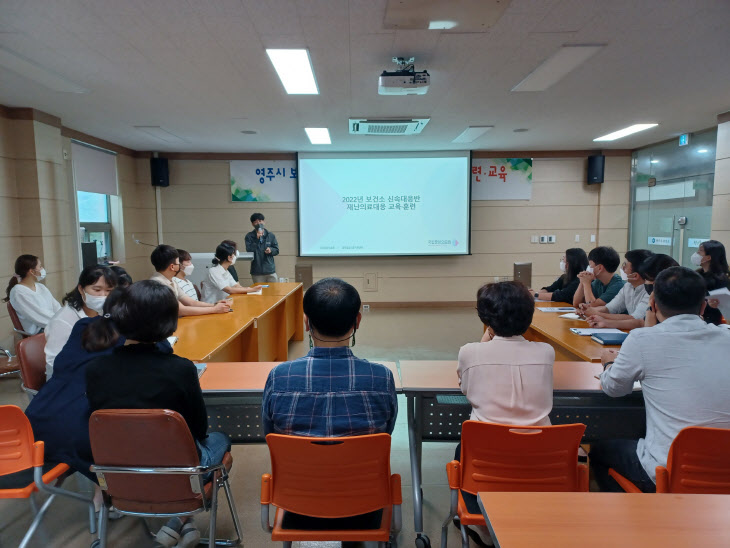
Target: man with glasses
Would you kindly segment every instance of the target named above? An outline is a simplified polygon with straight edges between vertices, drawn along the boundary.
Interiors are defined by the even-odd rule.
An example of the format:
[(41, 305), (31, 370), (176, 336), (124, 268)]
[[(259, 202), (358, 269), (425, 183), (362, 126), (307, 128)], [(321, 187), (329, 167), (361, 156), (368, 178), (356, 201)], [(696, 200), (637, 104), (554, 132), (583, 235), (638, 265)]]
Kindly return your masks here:
[(230, 309), (230, 305), (223, 301), (213, 304), (197, 301), (186, 295), (173, 280), (181, 268), (179, 254), (176, 248), (164, 244), (156, 247), (150, 257), (152, 264), (156, 271), (150, 279), (169, 287), (178, 300), (179, 308), (179, 316), (192, 316), (208, 314), (227, 313)]

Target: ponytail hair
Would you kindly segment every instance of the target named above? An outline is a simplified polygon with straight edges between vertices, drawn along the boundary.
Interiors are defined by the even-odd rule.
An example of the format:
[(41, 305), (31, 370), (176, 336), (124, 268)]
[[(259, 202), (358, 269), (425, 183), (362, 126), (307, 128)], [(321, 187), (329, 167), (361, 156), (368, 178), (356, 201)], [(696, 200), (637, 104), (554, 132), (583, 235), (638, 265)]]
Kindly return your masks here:
[(110, 348), (116, 345), (119, 340), (120, 335), (111, 317), (111, 312), (122, 299), (128, 288), (118, 286), (106, 298), (103, 309), (103, 314), (97, 319), (89, 324), (82, 333), (81, 339), (82, 347), (89, 352), (99, 352)]
[(4, 302), (8, 302), (10, 298), (10, 293), (12, 288), (19, 283), (27, 276), (29, 272), (35, 268), (39, 261), (39, 257), (29, 254), (25, 254), (18, 257), (15, 262), (14, 269), (14, 275), (10, 280), (6, 290), (6, 296), (3, 300)]
[(215, 257), (212, 261), (213, 265), (218, 265), (228, 260), (231, 255), (235, 255), (235, 251), (234, 247), (226, 243), (221, 243), (216, 247)]

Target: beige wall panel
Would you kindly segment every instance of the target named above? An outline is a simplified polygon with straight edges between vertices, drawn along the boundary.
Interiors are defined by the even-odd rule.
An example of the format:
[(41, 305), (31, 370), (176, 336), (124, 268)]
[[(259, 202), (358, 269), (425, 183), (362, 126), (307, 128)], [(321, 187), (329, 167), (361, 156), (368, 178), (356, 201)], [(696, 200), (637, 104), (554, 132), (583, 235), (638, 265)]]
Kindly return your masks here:
[(148, 258), (131, 258), (127, 257), (127, 261), (122, 265), (128, 272), (134, 281), (138, 281), (149, 278), (153, 273), (153, 268)]
[(154, 191), (147, 188), (141, 185), (124, 181), (120, 181), (120, 185), (119, 189), (123, 202), (124, 209), (156, 209), (156, 204)]
[(599, 209), (599, 225), (600, 229), (618, 229), (622, 228), (627, 229), (629, 222), (629, 209), (627, 205), (601, 205)]
[(70, 184), (65, 165), (48, 162), (42, 162), (38, 161), (36, 165), (37, 180), (36, 195), (42, 198), (53, 199), (68, 202), (70, 194), (69, 189)]
[(135, 158), (135, 165), (136, 179), (139, 184), (148, 184), (151, 188), (150, 160), (147, 158)]
[(472, 202), (472, 208), (487, 207), (533, 207), (559, 205), (598, 205), (599, 188), (595, 185), (591, 186), (576, 182), (542, 182), (533, 184), (531, 200), (479, 201)]
[[(42, 220), (40, 206), (40, 201), (37, 199), (19, 199), (15, 201), (15, 205), (17, 216), (20, 221), (19, 228), (15, 233), (26, 237), (40, 237), (42, 234)], [(0, 219), (0, 227), (2, 222)]]
[(197, 184), (193, 185), (176, 185), (161, 189), (162, 204), (164, 209), (194, 209), (196, 205), (216, 209), (234, 209), (238, 211), (241, 209), (241, 204), (235, 204), (231, 202), (230, 185), (206, 185)]
[(13, 121), (0, 116), (0, 158), (15, 158), (15, 146), (16, 136), (13, 131)]
[(626, 205), (630, 203), (630, 180), (628, 179), (618, 181), (606, 181), (601, 185), (600, 202), (602, 206), (607, 205)]
[(215, 161), (177, 160), (169, 160), (170, 181), (171, 187), (181, 185), (195, 184), (198, 185), (218, 185), (226, 184), (230, 187), (230, 170), (228, 161)]
[[(179, 232), (197, 232), (201, 231), (225, 234), (241, 234), (251, 231), (250, 216), (235, 210), (202, 208), (184, 210), (164, 208), (164, 198), (162, 211), (163, 225), (163, 234)], [(279, 231), (296, 231), (296, 219), (290, 210), (287, 214), (276, 214), (272, 211), (265, 214), (267, 227), (275, 233)]]
[(64, 295), (74, 286), (66, 284), (66, 280), (63, 272), (55, 272), (47, 269), (47, 277), (43, 282), (52, 294), (56, 300), (60, 303)]
[[(214, 232), (182, 232), (168, 233), (164, 233), (166, 243), (173, 246), (182, 248), (190, 252), (214, 252), (217, 245), (224, 239), (232, 239), (238, 243), (240, 252), (245, 251), (244, 234), (241, 233), (233, 234)], [(275, 232), (280, 250), (280, 255), (276, 258), (283, 256), (296, 256), (298, 251), (297, 244), (296, 233), (290, 232)]]
[(11, 133), (11, 140), (13, 145), (12, 149), (12, 153), (16, 159), (27, 159), (36, 160), (36, 145), (34, 135), (34, 128), (33, 121), (27, 120), (9, 120), (7, 124)]
[[(472, 231), (471, 248), (473, 254), (490, 253), (500, 253), (507, 251), (514, 253), (554, 253), (556, 249), (561, 252), (571, 247), (581, 247), (587, 251), (596, 245), (590, 243), (590, 236), (595, 230), (555, 230), (548, 234), (555, 235), (557, 240), (555, 244), (539, 244), (531, 243), (531, 235), (549, 235), (544, 231), (528, 230), (488, 230), (486, 231)], [(575, 242), (576, 233), (580, 238), (580, 242)]]
[(730, 245), (730, 230), (713, 230), (711, 233), (711, 239), (714, 239), (724, 243)]
[(723, 159), (730, 158), (730, 122), (726, 122), (718, 125), (717, 132), (716, 155), (716, 159)]
[(19, 197), (18, 194), (16, 184), (16, 161), (10, 158), (0, 157), (0, 199)]
[(42, 238), (43, 250), (43, 261), (46, 268), (49, 272), (56, 272), (73, 269), (76, 265), (69, 261), (72, 257), (69, 249), (69, 238), (62, 236), (45, 236)]
[[(715, 164), (714, 183), (713, 193), (715, 196), (720, 195), (730, 195), (730, 158), (726, 158), (724, 159), (718, 159)], [(725, 212), (726, 216), (730, 212)]]
[(69, 203), (65, 200), (38, 199), (40, 207), (43, 236), (70, 236), (75, 229), (70, 219), (69, 210)]
[(36, 148), (35, 155), (35, 159), (39, 161), (47, 161), (62, 164), (64, 163), (62, 151), (63, 151), (63, 143), (60, 131), (60, 128), (58, 128), (34, 121), (33, 123), (35, 135), (35, 144)]
[(630, 180), (631, 156), (627, 156), (623, 157), (606, 157), (605, 161), (604, 180), (607, 181), (626, 181)]
[(148, 261), (153, 248), (149, 246), (135, 243), (133, 239), (138, 239), (142, 242), (155, 245), (157, 242), (157, 237), (156, 233), (148, 232), (125, 232), (125, 255), (127, 260), (135, 258), (144, 258)]
[(156, 234), (157, 228), (156, 213), (155, 209), (130, 209), (124, 208), (124, 220), (125, 232), (147, 232)]
[(711, 231), (725, 231), (730, 230), (730, 194), (728, 195), (718, 195), (714, 196), (713, 201)]
[(602, 246), (611, 246), (618, 252), (621, 254), (627, 250), (628, 242), (628, 229), (600, 229), (598, 244)]
[(39, 162), (32, 159), (19, 159), (15, 161), (16, 183), (18, 196), (25, 198), (39, 198), (38, 181), (38, 168)]
[(587, 160), (584, 158), (571, 158), (567, 159), (533, 159), (533, 182), (537, 183), (542, 182), (584, 182), (586, 179), (586, 170)]
[[(0, 295), (1, 295), (7, 282), (9, 277), (14, 274), (14, 264), (17, 257), (23, 253), (21, 246), (21, 239), (14, 236), (9, 237), (0, 237)], [(3, 309), (2, 305), (0, 305), (0, 309)], [(0, 296), (0, 298), (4, 298), (4, 296)]]
[(597, 225), (597, 206), (546, 206), (544, 207), (533, 207), (513, 208), (491, 207), (481, 208), (472, 215), (472, 229), (483, 230), (538, 229), (544, 234), (553, 229), (589, 229)]
[(135, 160), (133, 157), (123, 154), (117, 154), (116, 159), (117, 175), (118, 181), (136, 182), (137, 178)]

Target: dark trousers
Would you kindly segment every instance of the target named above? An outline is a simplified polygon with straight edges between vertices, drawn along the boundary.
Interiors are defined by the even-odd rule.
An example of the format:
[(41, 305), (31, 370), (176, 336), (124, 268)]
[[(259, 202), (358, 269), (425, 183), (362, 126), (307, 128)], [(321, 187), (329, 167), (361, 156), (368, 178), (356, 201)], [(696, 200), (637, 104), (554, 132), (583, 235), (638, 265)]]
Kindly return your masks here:
[(638, 440), (607, 440), (592, 444), (589, 456), (595, 479), (599, 486), (601, 491), (608, 492), (624, 492), (620, 485), (607, 473), (610, 467), (629, 480), (645, 493), (656, 493), (656, 486), (647, 473), (640, 462), (636, 451)]

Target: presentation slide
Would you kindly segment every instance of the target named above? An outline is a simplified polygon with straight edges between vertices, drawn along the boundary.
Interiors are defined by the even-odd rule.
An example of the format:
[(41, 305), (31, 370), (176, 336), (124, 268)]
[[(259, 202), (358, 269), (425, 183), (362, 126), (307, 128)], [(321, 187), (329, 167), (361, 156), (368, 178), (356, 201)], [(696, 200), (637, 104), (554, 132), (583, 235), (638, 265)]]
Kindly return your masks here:
[(469, 254), (470, 215), (470, 152), (459, 152), (328, 154), (302, 153), (298, 155), (299, 256), (346, 256), (461, 255)]

